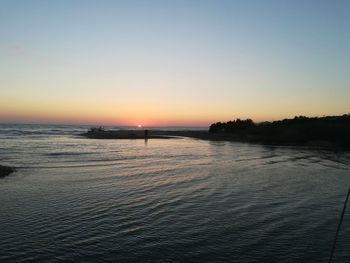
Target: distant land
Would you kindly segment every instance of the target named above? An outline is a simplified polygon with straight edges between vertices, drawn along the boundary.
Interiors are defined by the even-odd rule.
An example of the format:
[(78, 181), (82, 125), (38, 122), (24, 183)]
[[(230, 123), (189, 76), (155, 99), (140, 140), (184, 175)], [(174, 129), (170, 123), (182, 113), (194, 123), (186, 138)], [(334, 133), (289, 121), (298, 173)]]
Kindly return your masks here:
[(330, 146), (350, 146), (350, 114), (343, 114), (345, 115), (337, 116), (313, 117), (297, 116), (292, 119), (285, 119), (277, 121), (260, 123), (258, 124), (249, 119), (243, 120), (238, 119), (224, 123), (219, 122), (212, 124), (209, 128), (209, 132), (213, 134), (227, 134), (238, 140), (242, 140), (246, 141), (279, 144), (292, 144)]
[(112, 131), (104, 130), (102, 127), (98, 128), (92, 128), (86, 133), (81, 135), (88, 138), (101, 139), (152, 139), (156, 138), (165, 139), (180, 137), (188, 137), (209, 140), (234, 141), (257, 143), (277, 145), (297, 145), (327, 147), (341, 147), (350, 148), (350, 113), (339, 116), (309, 117), (301, 116), (297, 116), (291, 119), (286, 119), (270, 122), (255, 123), (250, 119), (242, 120), (238, 119), (226, 122), (219, 122), (211, 124), (207, 131), (193, 130), (183, 130), (179, 131), (163, 130), (132, 130)]

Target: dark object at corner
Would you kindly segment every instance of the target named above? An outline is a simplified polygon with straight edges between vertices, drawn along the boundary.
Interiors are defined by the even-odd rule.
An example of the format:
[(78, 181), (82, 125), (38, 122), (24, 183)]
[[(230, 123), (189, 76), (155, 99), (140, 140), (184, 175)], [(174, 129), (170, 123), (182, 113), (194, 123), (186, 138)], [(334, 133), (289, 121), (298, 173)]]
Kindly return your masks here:
[(4, 166), (0, 165), (0, 178), (6, 177), (7, 176), (15, 171), (15, 169), (7, 166)]
[(333, 243), (333, 244), (330, 256), (328, 263), (331, 263), (332, 261), (336, 246), (336, 244), (337, 240), (341, 225), (342, 224), (345, 212), (349, 198), (350, 192), (350, 186), (344, 203), (344, 204), (340, 219), (338, 224), (335, 236)]

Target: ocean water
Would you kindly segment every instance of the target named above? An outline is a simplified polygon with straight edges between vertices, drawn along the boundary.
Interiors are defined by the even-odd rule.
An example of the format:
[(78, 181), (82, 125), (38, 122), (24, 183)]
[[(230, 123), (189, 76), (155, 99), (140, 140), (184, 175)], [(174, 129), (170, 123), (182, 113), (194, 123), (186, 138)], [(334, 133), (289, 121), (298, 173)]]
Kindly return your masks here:
[[(75, 135), (87, 130), (86, 126), (0, 125), (0, 164), (17, 167), (17, 172), (0, 180), (0, 262), (280, 262), (327, 262), (344, 201), (350, 182), (350, 152), (322, 150), (293, 147), (274, 147), (231, 142), (213, 142), (184, 138), (161, 140), (97, 140), (81, 138)], [(348, 207), (339, 236), (333, 262), (350, 262), (350, 208)]]

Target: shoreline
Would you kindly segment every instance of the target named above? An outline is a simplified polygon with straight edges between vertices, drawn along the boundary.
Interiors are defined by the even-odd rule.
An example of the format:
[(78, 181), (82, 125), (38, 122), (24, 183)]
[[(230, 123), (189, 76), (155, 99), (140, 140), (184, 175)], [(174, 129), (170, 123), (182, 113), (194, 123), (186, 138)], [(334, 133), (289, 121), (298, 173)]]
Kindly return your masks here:
[(246, 143), (270, 146), (287, 146), (304, 147), (316, 149), (346, 150), (350, 150), (350, 147), (345, 145), (340, 145), (331, 141), (324, 141), (310, 140), (305, 142), (273, 140), (271, 137), (265, 138), (257, 136), (253, 137), (248, 135), (244, 136), (240, 135), (220, 133), (210, 133), (209, 131), (201, 130), (182, 130), (178, 131), (172, 130), (148, 130), (148, 136), (145, 136), (145, 130), (122, 130), (112, 131), (102, 131), (81, 133), (80, 136), (91, 139), (166, 139), (178, 139), (182, 137), (189, 138), (211, 141), (226, 141)]

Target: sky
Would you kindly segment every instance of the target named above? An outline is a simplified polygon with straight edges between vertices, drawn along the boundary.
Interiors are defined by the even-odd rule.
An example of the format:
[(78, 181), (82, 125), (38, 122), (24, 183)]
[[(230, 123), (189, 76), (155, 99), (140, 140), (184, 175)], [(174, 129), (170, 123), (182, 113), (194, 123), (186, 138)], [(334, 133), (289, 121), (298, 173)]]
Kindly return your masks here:
[(238, 118), (251, 118), (255, 121), (268, 121), (300, 115), (311, 116), (350, 114), (350, 1), (294, 0), (257, 1), (249, 0), (212, 1), (198, 0), (149, 1), (59, 0), (0, 0), (0, 123), (51, 123), (160, 126), (206, 126), (218, 121), (226, 121)]

